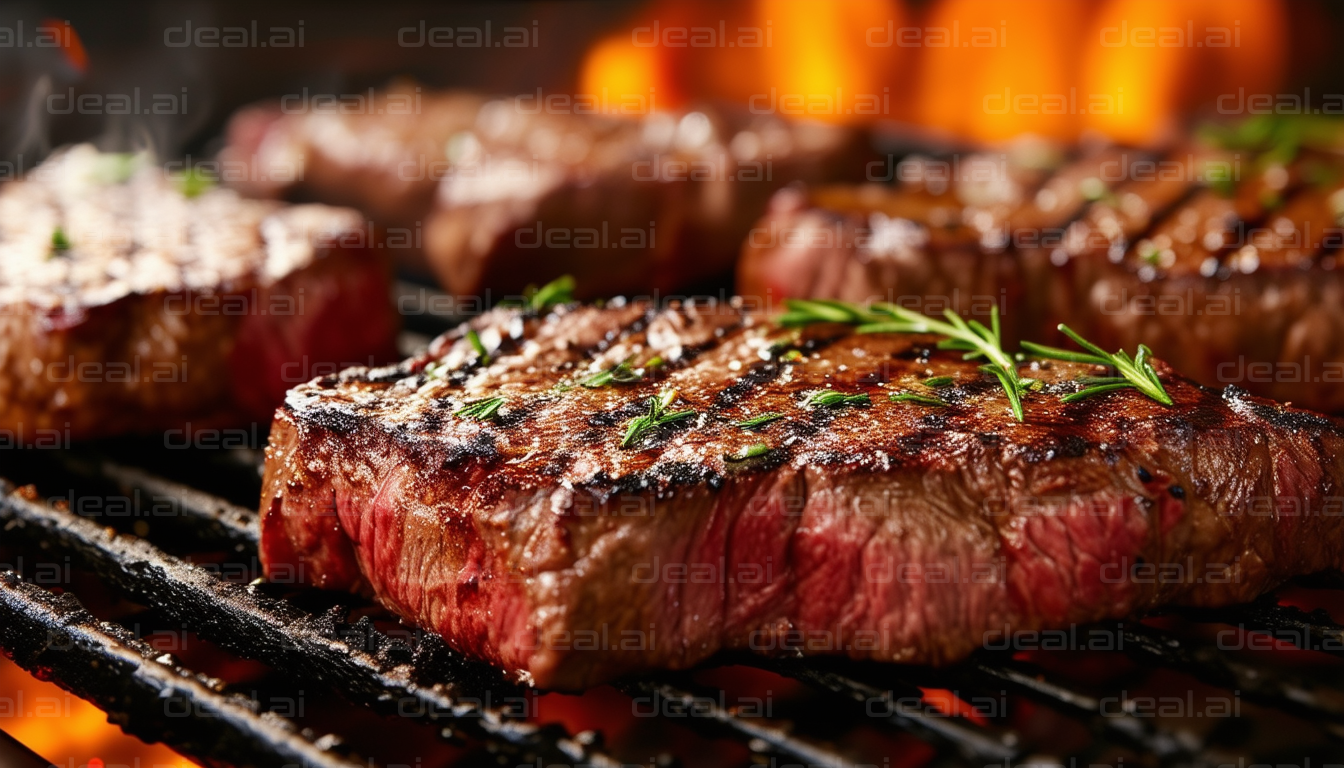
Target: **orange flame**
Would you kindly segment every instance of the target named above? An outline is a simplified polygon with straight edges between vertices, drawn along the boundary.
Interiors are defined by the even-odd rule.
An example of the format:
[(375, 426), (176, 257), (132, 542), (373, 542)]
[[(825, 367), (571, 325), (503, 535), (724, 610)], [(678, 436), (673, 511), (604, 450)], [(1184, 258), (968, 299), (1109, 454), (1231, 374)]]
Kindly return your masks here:
[(942, 0), (923, 10), (898, 0), (861, 0), (827, 4), (795, 0), (759, 0), (722, 6), (699, 0), (658, 0), (627, 31), (610, 36), (591, 50), (583, 65), (579, 91), (596, 96), (606, 92), (657, 93), (657, 107), (675, 109), (695, 100), (736, 102), (758, 112), (852, 124), (892, 119), (911, 121), (967, 139), (995, 142), (1028, 132), (1067, 141), (1094, 130), (1124, 142), (1158, 142), (1192, 114), (1220, 112), (1251, 97), (1272, 98), (1287, 68), (1289, 23), (1284, 0), (1017, 0)]
[(92, 768), (100, 763), (114, 765), (135, 765), (137, 758), (142, 768), (193, 768), (196, 764), (160, 744), (150, 745), (124, 733), (120, 728), (108, 722), (107, 715), (92, 704), (66, 692), (54, 684), (38, 680), (7, 659), (0, 657), (0, 727), (28, 748), (60, 768)]
[(88, 63), (88, 56), (80, 38), (72, 26), (67, 21), (51, 18), (46, 18), (39, 25), (39, 29), (57, 43), (64, 53), (66, 60), (78, 73), (83, 74), (87, 71)]

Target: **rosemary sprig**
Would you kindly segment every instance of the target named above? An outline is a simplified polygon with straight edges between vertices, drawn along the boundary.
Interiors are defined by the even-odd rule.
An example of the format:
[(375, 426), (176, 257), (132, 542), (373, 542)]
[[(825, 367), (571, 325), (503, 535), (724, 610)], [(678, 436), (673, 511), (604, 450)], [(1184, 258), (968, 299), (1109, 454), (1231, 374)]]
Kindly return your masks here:
[(1132, 357), (1122, 349), (1111, 355), (1085, 339), (1065, 325), (1061, 323), (1057, 328), (1085, 349), (1087, 353), (1076, 352), (1029, 342), (1022, 342), (1022, 347), (1032, 354), (1047, 358), (1112, 367), (1121, 375), (1114, 377), (1089, 377), (1081, 380), (1086, 388), (1061, 398), (1066, 402), (1073, 402), (1104, 393), (1132, 387), (1152, 399), (1164, 405), (1170, 406), (1174, 403), (1165, 390), (1150, 362), (1151, 350), (1143, 344), (1139, 345), (1136, 354)]
[(501, 396), (496, 396), (472, 402), (455, 411), (455, 415), (462, 416), (480, 421), (486, 421), (494, 419), (505, 402), (505, 398)]
[(779, 412), (769, 412), (757, 416), (735, 422), (736, 426), (746, 429), (753, 429), (758, 428), (784, 417), (784, 414)]
[(478, 355), (481, 365), (488, 365), (490, 361), (490, 356), (478, 334), (474, 329), (468, 329), (466, 333), (466, 338)]
[(870, 405), (870, 400), (866, 393), (854, 394), (847, 394), (831, 390), (820, 390), (809, 394), (802, 404), (803, 408), (828, 407), (838, 407), (846, 405)]
[(766, 454), (770, 451), (770, 446), (763, 443), (758, 443), (750, 446), (737, 453), (724, 455), (726, 460), (732, 462), (739, 462), (762, 456)]
[(1015, 362), (1002, 348), (998, 306), (992, 307), (990, 328), (975, 320), (965, 321), (950, 309), (943, 310), (947, 323), (891, 303), (874, 303), (865, 308), (845, 302), (825, 300), (785, 300), (787, 310), (779, 319), (780, 324), (794, 326), (820, 322), (835, 322), (858, 325), (858, 333), (931, 333), (946, 337), (937, 344), (939, 349), (964, 351), (963, 359), (985, 358), (988, 362), (980, 369), (997, 377), (1009, 400), (1013, 414), (1018, 421), (1024, 420), (1021, 396), (1030, 382), (1019, 377)]
[(950, 376), (938, 376), (926, 379), (921, 382), (923, 385), (932, 388), (939, 388), (948, 386), (954, 383), (954, 377)]
[(631, 383), (640, 381), (643, 377), (641, 373), (637, 372), (630, 366), (635, 354), (631, 354), (614, 366), (605, 370), (592, 374), (579, 382), (581, 386), (592, 389), (607, 386), (613, 383)]
[(523, 293), (529, 307), (534, 310), (540, 311), (556, 305), (574, 302), (573, 292), (576, 285), (575, 279), (570, 275), (564, 275), (550, 282), (538, 289), (530, 285)]
[(620, 444), (620, 448), (627, 448), (637, 443), (650, 433), (666, 425), (694, 415), (696, 411), (689, 409), (668, 413), (667, 409), (676, 398), (676, 390), (665, 390), (657, 396), (649, 398), (649, 414), (635, 418), (631, 421)]
[(931, 406), (936, 406), (940, 407), (946, 405), (942, 400), (907, 391), (896, 393), (890, 393), (889, 400), (893, 402), (911, 402)]

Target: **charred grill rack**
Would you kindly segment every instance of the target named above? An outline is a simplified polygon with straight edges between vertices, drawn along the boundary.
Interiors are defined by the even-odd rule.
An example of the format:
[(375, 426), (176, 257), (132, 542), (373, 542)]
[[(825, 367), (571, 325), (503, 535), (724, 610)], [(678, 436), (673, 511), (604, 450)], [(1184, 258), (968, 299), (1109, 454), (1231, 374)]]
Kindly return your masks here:
[[(666, 674), (624, 682), (622, 694), (653, 702), (673, 735), (689, 730), (733, 761), (781, 766), (1087, 764), (1216, 766), (1248, 757), (1299, 766), (1344, 757), (1344, 629), (1323, 610), (1303, 610), (1271, 596), (1249, 605), (1217, 610), (1183, 610), (1108, 627), (1120, 651), (982, 652), (965, 664), (940, 670), (803, 658), (731, 657), (723, 665), (755, 667), (791, 689), (786, 713), (743, 713), (697, 674)], [(377, 610), (355, 597), (227, 578), (220, 564), (256, 575), (257, 515), (245, 504), (258, 496), (260, 451), (251, 447), (173, 450), (139, 439), (59, 450), (12, 452), (3, 474), (31, 485), (21, 489), (0, 480), (0, 556), (28, 553), (31, 559), (63, 560), (160, 623), (186, 629), (232, 656), (259, 662), (293, 684), (330, 692), (390, 719), (412, 712), (471, 764), (542, 765), (689, 764), (674, 748), (644, 755), (636, 748), (605, 743), (601, 731), (570, 732), (489, 703), (529, 695), (484, 666), (462, 658), (431, 635), (391, 636), (370, 617)], [(214, 677), (189, 670), (170, 654), (159, 653), (123, 626), (91, 615), (103, 593), (81, 601), (68, 582), (57, 593), (7, 570), (0, 574), (0, 647), (18, 663), (103, 708), (130, 733), (167, 744), (207, 765), (370, 766), (340, 738), (289, 721)], [(1078, 659), (1128, 667), (1153, 690), (1199, 688), (1235, 698), (1238, 717), (1207, 719), (1190, 710), (1174, 718), (1136, 710), (1069, 665)], [(931, 689), (1003, 702), (1003, 709), (987, 719), (927, 705)], [(1311, 653), (1280, 649), (1268, 654), (1221, 650), (1215, 633), (1291, 639)], [(111, 495), (141, 507), (166, 506), (170, 512), (92, 517), (83, 501)], [(1341, 578), (1324, 576), (1300, 580), (1290, 588), (1344, 601)]]

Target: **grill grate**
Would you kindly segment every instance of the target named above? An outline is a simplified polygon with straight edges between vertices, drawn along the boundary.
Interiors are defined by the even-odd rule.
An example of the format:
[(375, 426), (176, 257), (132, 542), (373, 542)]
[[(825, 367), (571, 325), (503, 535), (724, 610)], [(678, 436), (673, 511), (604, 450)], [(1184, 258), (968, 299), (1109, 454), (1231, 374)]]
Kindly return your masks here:
[[(574, 735), (555, 725), (541, 726), (477, 702), (524, 693), (483, 665), (462, 659), (431, 635), (417, 635), (413, 644), (381, 634), (367, 616), (348, 624), (346, 608), (311, 613), (271, 592), (274, 585), (233, 583), (133, 535), (119, 534), (68, 510), (37, 501), (34, 493), (5, 486), (0, 501), (6, 543), (68, 553), (112, 588), (236, 654), (341, 691), (353, 702), (392, 717), (405, 700), (446, 738), (470, 740), (508, 764), (617, 764), (593, 733)], [(0, 576), (0, 643), (24, 668), (40, 671), (117, 716), (133, 734), (161, 741), (211, 764), (344, 766), (355, 764), (333, 736), (317, 738), (270, 714), (259, 714), (254, 701), (221, 691), (220, 683), (183, 669), (115, 625), (95, 620), (71, 594), (56, 596), (7, 572)], [(943, 672), (812, 659), (728, 658), (798, 681), (816, 692), (813, 705), (831, 709), (880, 704), (883, 716), (862, 719), (926, 741), (946, 764), (997, 765), (1040, 759), (1040, 746), (1012, 727), (944, 716), (909, 703), (930, 687), (971, 691), (1007, 690), (1015, 701), (1031, 701), (1084, 728), (1093, 742), (1076, 756), (1114, 747), (1157, 765), (1212, 765), (1242, 752), (1246, 745), (1213, 745), (1195, 732), (1122, 712), (1104, 712), (1101, 700), (1058, 673), (999, 652), (983, 652), (971, 662)], [(1344, 692), (1331, 682), (1239, 658), (1199, 640), (1192, 641), (1155, 626), (1136, 622), (1114, 626), (1127, 656), (1146, 668), (1180, 672), (1325, 733), (1324, 754), (1335, 753), (1344, 734)], [(173, 525), (190, 534), (196, 544), (221, 548), (238, 561), (256, 557), (256, 515), (194, 486), (87, 454), (67, 452), (55, 458), (55, 471), (84, 484), (105, 483), (123, 493), (174, 501)], [(626, 682), (621, 690), (696, 712), (682, 723), (711, 738), (730, 738), (756, 755), (812, 765), (855, 765), (857, 760), (791, 721), (743, 716), (679, 676)], [(1324, 610), (1306, 611), (1266, 598), (1247, 606), (1173, 613), (1177, 620), (1304, 638), (1301, 645), (1338, 653), (1344, 631)], [(193, 711), (227, 715), (164, 721), (164, 695)], [(1306, 585), (1333, 589), (1337, 583), (1306, 580)], [(98, 661), (99, 674), (89, 675), (90, 661)]]
[[(1104, 627), (1121, 647), (1101, 653), (1107, 666), (1131, 664), (1133, 677), (1244, 697), (1248, 713), (1215, 725), (1115, 708), (1114, 679), (1072, 669), (1074, 651), (983, 651), (966, 663), (944, 671), (833, 660), (728, 655), (721, 670), (752, 668), (795, 690), (774, 714), (746, 713), (728, 703), (716, 672), (659, 675), (622, 683), (621, 693), (655, 703), (675, 754), (631, 754), (631, 744), (606, 746), (601, 732), (573, 732), (489, 703), (532, 696), (486, 666), (464, 659), (431, 634), (413, 633), (406, 640), (379, 630), (367, 612), (352, 622), (353, 596), (323, 596), (275, 584), (247, 583), (256, 573), (258, 516), (245, 506), (259, 491), (260, 440), (254, 433), (238, 448), (173, 450), (134, 439), (68, 450), (27, 452), (4, 472), (57, 489), (72, 489), (65, 503), (49, 504), (0, 480), (0, 546), (17, 551), (68, 555), (115, 593), (242, 658), (258, 661), (302, 684), (316, 683), (341, 693), (349, 702), (389, 718), (402, 718), (405, 705), (438, 736), (501, 765), (617, 765), (620, 761), (694, 764), (676, 749), (687, 729), (720, 749), (722, 760), (778, 765), (976, 766), (1114, 764), (1168, 766), (1222, 765), (1247, 756), (1297, 765), (1314, 758), (1344, 760), (1344, 665), (1329, 663), (1344, 653), (1344, 630), (1323, 609), (1303, 610), (1268, 596), (1252, 604), (1213, 610), (1182, 610)], [(165, 743), (208, 764), (370, 766), (334, 737), (313, 734), (154, 651), (118, 624), (98, 621), (69, 593), (57, 596), (6, 571), (0, 577), (0, 644), (17, 662), (102, 707), (130, 732)], [(1208, 636), (1230, 629), (1278, 638), (1327, 655), (1293, 659), (1222, 649)], [(935, 688), (1005, 702), (994, 717), (951, 716), (927, 704)], [(137, 509), (166, 503), (169, 514), (89, 517), (77, 502), (116, 494)], [(1318, 591), (1344, 606), (1344, 577), (1325, 575), (1298, 580), (1295, 588)], [(187, 709), (224, 716), (164, 719), (163, 695)], [(238, 563), (248, 579), (229, 579), (200, 563)], [(1260, 729), (1246, 727), (1254, 717), (1270, 724)], [(667, 708), (688, 715), (669, 718)]]

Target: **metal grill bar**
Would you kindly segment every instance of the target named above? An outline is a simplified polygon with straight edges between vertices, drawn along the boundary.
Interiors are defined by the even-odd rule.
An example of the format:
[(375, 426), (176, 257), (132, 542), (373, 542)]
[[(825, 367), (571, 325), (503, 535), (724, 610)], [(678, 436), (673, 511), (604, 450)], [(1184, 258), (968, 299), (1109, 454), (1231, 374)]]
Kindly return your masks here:
[(9, 768), (50, 768), (51, 763), (41, 757), (4, 731), (0, 729), (0, 764)]
[(239, 506), (193, 487), (164, 478), (139, 468), (126, 466), (99, 457), (85, 456), (62, 452), (59, 457), (61, 466), (70, 474), (86, 480), (110, 482), (126, 494), (140, 494), (152, 500), (170, 500), (174, 513), (192, 523), (192, 531), (201, 541), (231, 545), (241, 544), (255, 548), (259, 539), (258, 515), (253, 510)]
[(311, 768), (353, 768), (367, 764), (331, 751), (335, 741), (327, 737), (314, 744), (283, 719), (258, 713), (255, 702), (243, 696), (221, 694), (222, 683), (190, 673), (116, 625), (96, 621), (71, 594), (56, 596), (21, 580), (15, 573), (0, 571), (0, 641), (18, 664), (31, 672), (47, 671), (60, 686), (118, 716), (124, 730), (147, 741), (164, 741), (177, 750), (211, 765), (304, 766)]
[[(491, 700), (488, 696), (471, 696), (466, 688), (485, 684), (496, 690), (507, 687), (493, 670), (447, 652), (416, 653), (368, 626), (360, 627), (364, 642), (354, 646), (336, 632), (335, 616), (316, 617), (251, 587), (224, 582), (208, 572), (171, 556), (142, 540), (116, 534), (69, 513), (45, 507), (0, 486), (0, 518), (21, 533), (72, 552), (113, 587), (140, 603), (152, 606), (232, 652), (267, 663), (277, 669), (329, 684), (352, 700), (385, 714), (396, 714), (399, 702), (408, 702), (427, 720), (500, 747), (504, 751), (530, 760), (534, 756), (599, 765), (613, 764), (605, 755), (555, 726), (541, 727), (511, 718), (497, 708), (476, 706), (474, 702)], [(429, 670), (423, 669), (420, 662), (433, 656), (442, 661)], [(458, 680), (421, 686), (421, 680)]]
[[(899, 727), (936, 744), (954, 749), (969, 760), (1008, 763), (1019, 757), (1016, 735), (1011, 733), (996, 734), (956, 718), (932, 717), (922, 711), (901, 706), (891, 690), (885, 690), (842, 674), (787, 660), (756, 660), (756, 665), (860, 703), (874, 701), (881, 702), (885, 711), (891, 713), (887, 720)], [(908, 692), (910, 696), (918, 696), (920, 692), (912, 687)]]
[(802, 761), (804, 765), (829, 768), (852, 768), (854, 764), (836, 752), (795, 737), (782, 727), (742, 718), (714, 702), (665, 682), (640, 681), (620, 687), (626, 694), (652, 696), (657, 700), (671, 701), (685, 711), (697, 712), (686, 722), (713, 735), (715, 730), (745, 739), (754, 753), (772, 754), (788, 759)]
[(1344, 692), (1294, 677), (1278, 674), (1261, 666), (1254, 666), (1232, 660), (1221, 649), (1205, 644), (1193, 645), (1158, 629), (1142, 624), (1131, 624), (1123, 630), (1125, 648), (1131, 657), (1187, 673), (1207, 684), (1244, 693), (1249, 700), (1268, 707), (1289, 712), (1309, 720), (1320, 721), (1337, 732), (1344, 717)]
[(1226, 624), (1269, 634), (1275, 638), (1287, 640), (1303, 650), (1313, 650), (1344, 657), (1344, 627), (1335, 622), (1322, 608), (1307, 612), (1296, 607), (1279, 605), (1272, 594), (1267, 594), (1248, 604), (1209, 609), (1182, 609), (1180, 613), (1197, 621)]
[(973, 663), (976, 672), (1011, 686), (1028, 696), (1057, 708), (1072, 710), (1076, 713), (1090, 717), (1093, 731), (1113, 734), (1123, 743), (1162, 758), (1202, 756), (1202, 745), (1182, 738), (1176, 734), (1154, 726), (1128, 714), (1108, 715), (1103, 713), (1100, 700), (1054, 680), (1033, 665), (1015, 661), (996, 661), (981, 659)]

